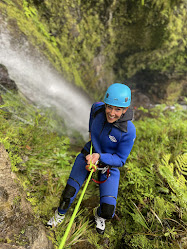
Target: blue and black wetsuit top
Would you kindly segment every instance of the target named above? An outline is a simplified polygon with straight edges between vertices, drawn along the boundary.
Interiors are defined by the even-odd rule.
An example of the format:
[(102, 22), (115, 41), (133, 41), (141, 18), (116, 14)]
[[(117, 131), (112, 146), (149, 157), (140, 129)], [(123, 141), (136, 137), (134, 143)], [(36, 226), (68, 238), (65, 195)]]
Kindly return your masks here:
[[(120, 167), (124, 165), (129, 154), (133, 146), (136, 136), (136, 130), (134, 125), (131, 121), (133, 117), (133, 111), (129, 108), (124, 115), (122, 115), (120, 119), (113, 123), (108, 123), (106, 118), (105, 109), (105, 104), (102, 102), (97, 102), (92, 105), (90, 114), (89, 127), (89, 132), (91, 132), (91, 140), (94, 148), (94, 152), (100, 154), (100, 163), (108, 165), (112, 167)], [(87, 151), (89, 154), (91, 142), (89, 141), (84, 147), (84, 151)]]

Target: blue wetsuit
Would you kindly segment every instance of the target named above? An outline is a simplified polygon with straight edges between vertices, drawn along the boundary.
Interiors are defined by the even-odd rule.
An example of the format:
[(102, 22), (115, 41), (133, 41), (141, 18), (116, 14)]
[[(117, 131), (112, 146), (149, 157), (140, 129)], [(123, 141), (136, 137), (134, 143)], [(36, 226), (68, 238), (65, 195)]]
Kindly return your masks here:
[[(112, 218), (115, 212), (116, 202), (117, 198), (120, 175), (119, 167), (124, 165), (129, 154), (133, 146), (136, 135), (135, 125), (131, 122), (132, 116), (132, 110), (128, 109), (124, 115), (120, 119), (113, 123), (108, 123), (106, 118), (105, 109), (105, 105), (101, 102), (93, 103), (90, 114), (89, 127), (89, 132), (91, 132), (91, 139), (95, 153), (100, 153), (100, 158), (99, 160), (103, 167), (106, 165), (110, 167), (110, 175), (107, 179), (107, 173), (99, 174), (100, 178), (99, 180), (102, 181), (106, 180), (104, 183), (99, 184), (100, 192), (100, 207), (98, 211), (98, 215), (104, 218)], [(65, 189), (61, 199), (59, 210), (60, 213), (66, 213), (71, 204), (76, 196), (80, 188), (84, 182), (88, 175), (88, 171), (85, 169), (86, 163), (85, 158), (85, 154), (89, 154), (90, 150), (91, 142), (89, 141), (84, 147), (81, 153), (77, 156)]]

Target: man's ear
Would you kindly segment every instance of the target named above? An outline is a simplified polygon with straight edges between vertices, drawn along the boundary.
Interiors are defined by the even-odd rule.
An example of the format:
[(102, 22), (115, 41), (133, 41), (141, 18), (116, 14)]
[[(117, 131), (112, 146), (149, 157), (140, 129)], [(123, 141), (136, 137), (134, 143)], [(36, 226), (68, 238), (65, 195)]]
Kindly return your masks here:
[(128, 109), (128, 107), (124, 108), (122, 113), (125, 114)]

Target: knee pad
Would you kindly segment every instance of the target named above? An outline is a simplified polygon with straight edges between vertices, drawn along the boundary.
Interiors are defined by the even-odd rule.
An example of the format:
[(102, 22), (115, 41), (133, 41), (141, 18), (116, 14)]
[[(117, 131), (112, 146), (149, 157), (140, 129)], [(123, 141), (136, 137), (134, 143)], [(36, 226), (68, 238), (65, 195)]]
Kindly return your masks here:
[(70, 203), (70, 199), (75, 195), (76, 189), (70, 185), (68, 184), (67, 184), (63, 192), (61, 197), (60, 202), (59, 208), (62, 209), (66, 209), (68, 208)]
[(104, 203), (102, 203), (101, 206), (101, 217), (105, 219), (111, 219), (113, 216), (115, 208), (115, 206), (110, 204)]

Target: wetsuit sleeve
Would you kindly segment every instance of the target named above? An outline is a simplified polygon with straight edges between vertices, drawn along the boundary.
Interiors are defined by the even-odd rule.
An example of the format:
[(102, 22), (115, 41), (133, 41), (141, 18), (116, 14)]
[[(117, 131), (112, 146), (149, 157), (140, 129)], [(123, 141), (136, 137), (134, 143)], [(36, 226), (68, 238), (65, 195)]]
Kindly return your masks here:
[(131, 127), (131, 131), (127, 134), (124, 134), (118, 146), (117, 152), (115, 154), (105, 153), (101, 153), (100, 156), (100, 161), (107, 165), (115, 167), (120, 167), (124, 165), (132, 149), (136, 136), (136, 131), (134, 125)]
[(95, 112), (101, 107), (99, 106), (101, 106), (105, 103), (101, 102), (97, 102), (93, 104), (91, 108), (89, 120), (89, 132), (91, 132), (91, 128), (94, 117)]

